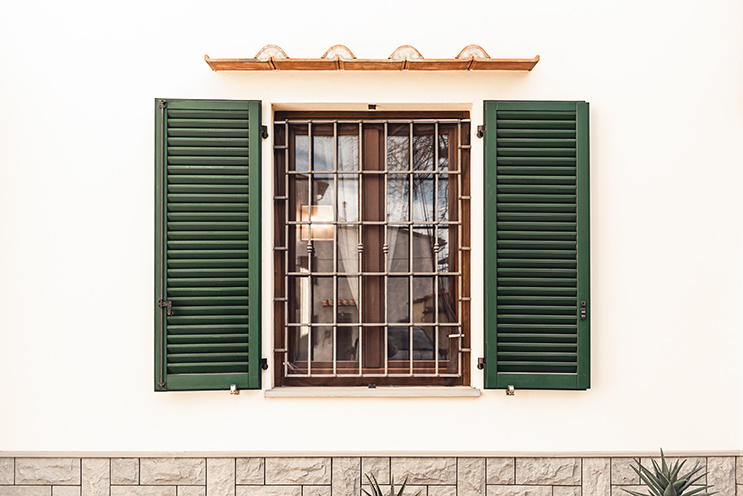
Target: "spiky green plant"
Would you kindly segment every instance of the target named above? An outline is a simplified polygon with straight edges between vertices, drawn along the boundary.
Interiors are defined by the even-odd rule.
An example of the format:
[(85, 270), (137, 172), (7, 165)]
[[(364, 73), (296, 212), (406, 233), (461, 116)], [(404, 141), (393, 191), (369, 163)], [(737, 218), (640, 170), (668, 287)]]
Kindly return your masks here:
[[(362, 488), (362, 491), (368, 496), (385, 496), (382, 491), (374, 475), (365, 474), (371, 488), (371, 494), (366, 489)], [(396, 494), (395, 489), (394, 477), (393, 475), (389, 496), (402, 496), (407, 483), (407, 476), (402, 485)], [(422, 492), (420, 491), (413, 496), (417, 496)]]
[(638, 466), (630, 465), (648, 488), (650, 494), (646, 494), (624, 489), (624, 491), (636, 496), (710, 496), (717, 492), (707, 492), (713, 485), (708, 485), (691, 487), (693, 484), (701, 480), (708, 472), (697, 475), (702, 468), (698, 463), (687, 473), (680, 475), (681, 470), (686, 460), (681, 461), (677, 460), (673, 466), (668, 466), (661, 448), (661, 466), (652, 458), (653, 471), (643, 466), (640, 459), (634, 459)]

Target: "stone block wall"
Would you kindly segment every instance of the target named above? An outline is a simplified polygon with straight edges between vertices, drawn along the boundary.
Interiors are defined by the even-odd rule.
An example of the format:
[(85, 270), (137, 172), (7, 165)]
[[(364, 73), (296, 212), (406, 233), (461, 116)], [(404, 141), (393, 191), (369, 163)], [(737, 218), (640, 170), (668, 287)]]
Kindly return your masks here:
[[(167, 458), (20, 458), (0, 458), (0, 496), (359, 496), (363, 474), (373, 474), (386, 491), (393, 477), (398, 486), (407, 476), (408, 488), (404, 494), (411, 496), (420, 491), (420, 496), (614, 496), (627, 494), (622, 488), (647, 492), (630, 466), (632, 458), (504, 457), (339, 457)], [(687, 467), (699, 461), (709, 472), (706, 482), (714, 485), (720, 496), (743, 496), (743, 457), (699, 457), (687, 459)]]

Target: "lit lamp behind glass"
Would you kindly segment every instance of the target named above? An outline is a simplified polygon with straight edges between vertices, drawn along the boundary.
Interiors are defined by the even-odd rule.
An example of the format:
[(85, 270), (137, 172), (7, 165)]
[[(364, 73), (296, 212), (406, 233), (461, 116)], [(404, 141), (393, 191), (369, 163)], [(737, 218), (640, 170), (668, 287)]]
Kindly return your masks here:
[(300, 226), (300, 237), (301, 241), (307, 241), (311, 234), (311, 241), (324, 240), (328, 240), (332, 241), (334, 238), (334, 229), (333, 220), (334, 222), (333, 207), (330, 205), (302, 205), (300, 212), (300, 222), (307, 222), (311, 220), (312, 224), (310, 230), (310, 226), (305, 224)]

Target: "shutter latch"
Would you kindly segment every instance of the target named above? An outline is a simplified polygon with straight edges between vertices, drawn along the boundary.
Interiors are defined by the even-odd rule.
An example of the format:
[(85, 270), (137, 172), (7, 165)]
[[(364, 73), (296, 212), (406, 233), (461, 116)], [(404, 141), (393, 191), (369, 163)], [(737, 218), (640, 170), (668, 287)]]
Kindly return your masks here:
[(580, 316), (581, 320), (586, 320), (587, 316), (587, 302), (585, 301), (581, 301), (580, 308)]
[(486, 361), (484, 357), (479, 357), (478, 360), (477, 367), (479, 370), (483, 370), (485, 367), (485, 365)]
[(483, 138), (485, 132), (486, 126), (484, 125), (478, 125), (476, 134), (477, 138)]
[(168, 317), (173, 315), (172, 306), (172, 302), (168, 300), (161, 299), (158, 301), (158, 305), (161, 309), (166, 307), (167, 311), (166, 313)]
[(268, 130), (267, 126), (263, 125), (261, 125), (260, 128), (260, 132), (261, 136), (263, 139), (267, 139), (269, 137)]

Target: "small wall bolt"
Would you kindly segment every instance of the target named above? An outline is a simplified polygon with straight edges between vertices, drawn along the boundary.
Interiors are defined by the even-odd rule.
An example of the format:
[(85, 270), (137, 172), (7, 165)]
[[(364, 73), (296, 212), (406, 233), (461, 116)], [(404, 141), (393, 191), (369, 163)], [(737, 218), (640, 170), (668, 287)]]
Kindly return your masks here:
[(508, 385), (507, 389), (506, 390), (506, 395), (509, 396), (514, 396), (515, 394), (515, 389), (513, 385)]
[(234, 384), (233, 383), (230, 387), (230, 394), (233, 395), (239, 395), (239, 391), (236, 385)]

